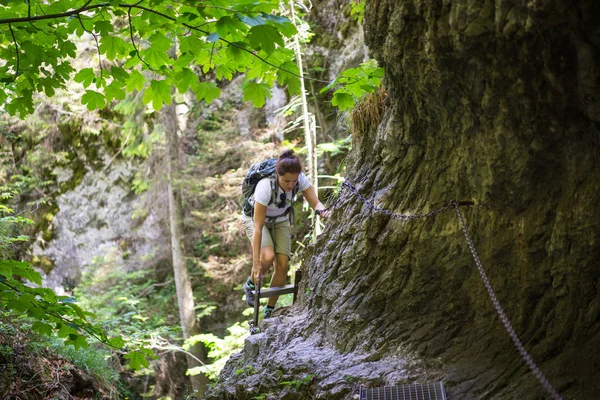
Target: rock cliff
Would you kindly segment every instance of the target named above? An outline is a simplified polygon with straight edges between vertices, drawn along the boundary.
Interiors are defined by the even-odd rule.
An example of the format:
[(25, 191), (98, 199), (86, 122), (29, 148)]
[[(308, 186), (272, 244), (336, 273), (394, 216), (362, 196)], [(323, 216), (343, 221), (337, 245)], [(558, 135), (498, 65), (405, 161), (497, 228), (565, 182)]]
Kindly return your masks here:
[[(474, 201), (474, 206), (462, 209), (490, 282), (520, 339), (547, 378), (565, 399), (593, 399), (600, 389), (600, 320), (600, 267), (600, 211), (598, 150), (600, 143), (600, 27), (600, 3), (593, 1), (475, 1), (369, 0), (365, 16), (365, 37), (370, 50), (386, 70), (387, 97), (382, 122), (374, 121), (370, 130), (356, 134), (346, 177), (372, 204), (396, 213), (421, 213), (441, 208), (451, 199)], [(455, 213), (451, 209), (431, 218), (402, 221), (373, 210), (349, 190), (344, 190), (323, 235), (308, 252), (303, 267), (307, 274), (299, 304), (263, 325), (263, 333), (248, 338), (244, 352), (231, 359), (208, 399), (292, 398), (297, 399), (352, 399), (358, 385), (379, 386), (444, 379), (450, 399), (540, 399), (548, 396), (519, 356), (497, 315), (476, 269)]]

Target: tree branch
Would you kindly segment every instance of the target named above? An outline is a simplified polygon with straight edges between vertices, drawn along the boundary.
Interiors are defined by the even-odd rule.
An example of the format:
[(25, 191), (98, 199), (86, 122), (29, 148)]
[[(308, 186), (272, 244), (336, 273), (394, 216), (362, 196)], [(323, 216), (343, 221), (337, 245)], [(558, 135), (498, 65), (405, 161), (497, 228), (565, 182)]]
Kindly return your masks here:
[[(152, 67), (146, 63), (144, 59), (142, 58), (138, 49), (135, 43), (133, 32), (132, 22), (131, 15), (131, 6), (128, 10), (128, 20), (130, 35), (131, 41), (137, 56), (146, 66), (150, 71), (154, 71)], [(135, 4), (139, 4), (139, 1), (138, 3)]]
[(77, 19), (79, 20), (80, 24), (84, 30), (86, 32), (92, 35), (95, 41), (97, 48), (99, 59), (100, 78), (102, 81), (103, 70), (101, 60), (101, 55), (99, 47), (99, 45), (97, 37), (93, 32), (88, 30), (84, 25), (80, 15), (77, 15)]
[(15, 74), (13, 78), (12, 82), (15, 82), (17, 78), (19, 73), (20, 63), (19, 49), (17, 41), (11, 24), (10, 23), (8, 24), (15, 46), (16, 58), (17, 64), (16, 62), (16, 67)]

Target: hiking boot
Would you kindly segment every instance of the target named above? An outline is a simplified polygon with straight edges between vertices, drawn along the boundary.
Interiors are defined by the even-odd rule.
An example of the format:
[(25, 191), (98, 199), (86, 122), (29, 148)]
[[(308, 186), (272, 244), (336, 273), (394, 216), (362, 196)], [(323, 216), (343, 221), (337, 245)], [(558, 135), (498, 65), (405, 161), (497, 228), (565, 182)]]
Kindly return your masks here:
[(275, 307), (265, 306), (264, 311), (264, 319), (270, 318), (271, 317)]
[(255, 294), (253, 292), (255, 289), (255, 285), (248, 278), (243, 287), (246, 297), (246, 302), (250, 307), (254, 307)]

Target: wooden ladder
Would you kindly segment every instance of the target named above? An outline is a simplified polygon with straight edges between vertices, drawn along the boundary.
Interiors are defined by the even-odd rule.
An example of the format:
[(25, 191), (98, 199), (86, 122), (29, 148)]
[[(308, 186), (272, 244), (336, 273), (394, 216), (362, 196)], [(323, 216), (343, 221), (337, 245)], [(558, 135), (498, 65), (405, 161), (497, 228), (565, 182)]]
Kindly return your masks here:
[(302, 278), (302, 273), (300, 269), (295, 272), (294, 283), (279, 287), (274, 287), (261, 290), (261, 283), (260, 279), (253, 292), (255, 296), (254, 307), (253, 320), (249, 322), (251, 334), (259, 333), (260, 331), (258, 323), (260, 303), (260, 299), (286, 294), (293, 293), (293, 302), (296, 302), (298, 291), (298, 286)]

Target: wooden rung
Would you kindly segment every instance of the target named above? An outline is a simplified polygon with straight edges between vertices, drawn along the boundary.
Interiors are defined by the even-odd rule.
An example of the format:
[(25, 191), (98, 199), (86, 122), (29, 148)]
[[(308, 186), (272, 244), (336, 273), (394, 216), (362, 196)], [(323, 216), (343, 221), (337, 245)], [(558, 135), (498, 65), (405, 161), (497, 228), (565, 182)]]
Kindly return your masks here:
[[(294, 283), (280, 287), (275, 287), (271, 288), (261, 289), (260, 294), (260, 298), (266, 298), (274, 296), (278, 296), (283, 294), (294, 293), (295, 287)], [(256, 295), (256, 291), (254, 291), (255, 296)]]

